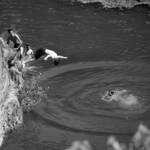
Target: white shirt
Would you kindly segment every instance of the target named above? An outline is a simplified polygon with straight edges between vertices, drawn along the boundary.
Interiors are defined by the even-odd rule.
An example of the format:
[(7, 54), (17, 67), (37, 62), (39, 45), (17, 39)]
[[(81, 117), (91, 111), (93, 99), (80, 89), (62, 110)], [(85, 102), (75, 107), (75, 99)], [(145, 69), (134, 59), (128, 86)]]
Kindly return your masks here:
[(20, 49), (21, 55), (23, 55), (24, 49), (21, 45)]
[(27, 55), (32, 55), (33, 54), (33, 50), (31, 49), (30, 48), (27, 52)]
[(43, 59), (46, 60), (50, 57), (53, 59), (68, 59), (68, 57), (66, 57), (59, 55), (55, 52), (51, 50), (47, 49), (45, 49), (45, 53), (48, 55)]
[(49, 58), (50, 56), (53, 60), (54, 59), (58, 57), (57, 53), (51, 50), (47, 49), (45, 49), (45, 52), (48, 56), (49, 54)]

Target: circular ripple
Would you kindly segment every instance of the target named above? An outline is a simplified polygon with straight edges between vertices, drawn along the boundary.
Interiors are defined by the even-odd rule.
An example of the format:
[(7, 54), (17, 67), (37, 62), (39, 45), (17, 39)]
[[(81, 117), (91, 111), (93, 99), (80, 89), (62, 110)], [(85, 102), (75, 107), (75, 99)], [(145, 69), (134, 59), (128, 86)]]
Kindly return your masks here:
[[(54, 68), (46, 71), (39, 77), (41, 84), (44, 86), (49, 98), (46, 104), (41, 105), (36, 113), (44, 120), (51, 125), (68, 130), (94, 134), (108, 134), (128, 134), (133, 132), (135, 127), (142, 120), (148, 122), (149, 115), (148, 114), (149, 104), (148, 100), (150, 96), (149, 92), (150, 88), (150, 80), (149, 76), (150, 72), (149, 66), (148, 64), (128, 62), (82, 62), (84, 63), (71, 64)], [(138, 101), (139, 103), (138, 107), (130, 108), (129, 109), (121, 107), (115, 103), (108, 103), (101, 100), (101, 97), (106, 90), (115, 88), (121, 88), (126, 89), (131, 92), (138, 97)]]

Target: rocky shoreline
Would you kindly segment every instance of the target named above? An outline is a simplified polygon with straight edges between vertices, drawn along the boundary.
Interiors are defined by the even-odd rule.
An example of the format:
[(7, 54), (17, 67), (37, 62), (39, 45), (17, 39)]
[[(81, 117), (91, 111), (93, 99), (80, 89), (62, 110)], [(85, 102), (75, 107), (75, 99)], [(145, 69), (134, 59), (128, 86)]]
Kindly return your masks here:
[(3, 143), (3, 142), (5, 135), (7, 132), (16, 128), (23, 122), (23, 113), (22, 108), (20, 104), (17, 96), (19, 89), (17, 85), (12, 79), (10, 76), (10, 73), (8, 68), (7, 61), (10, 48), (2, 41), (4, 40), (0, 40), (0, 147)]
[(79, 2), (83, 4), (95, 3), (99, 3), (103, 5), (102, 6), (105, 8), (121, 8), (119, 9), (126, 8), (132, 8), (139, 5), (145, 5), (150, 6), (150, 1), (148, 0), (71, 0), (71, 2)]
[[(42, 87), (38, 86), (38, 84), (36, 78), (34, 75), (30, 75), (30, 77), (28, 77), (28, 73), (32, 74), (32, 67), (31, 67), (27, 65), (24, 69), (21, 65), (22, 65), (21, 60), (15, 60), (19, 65), (16, 65), (14, 70), (8, 67), (8, 62), (13, 55), (14, 50), (7, 45), (3, 37), (0, 37), (0, 147), (2, 146), (6, 133), (17, 128), (18, 127), (23, 123), (23, 112), (26, 111), (30, 111), (33, 107), (34, 106), (46, 97), (46, 95), (43, 90)], [(19, 72), (15, 71), (19, 69)]]

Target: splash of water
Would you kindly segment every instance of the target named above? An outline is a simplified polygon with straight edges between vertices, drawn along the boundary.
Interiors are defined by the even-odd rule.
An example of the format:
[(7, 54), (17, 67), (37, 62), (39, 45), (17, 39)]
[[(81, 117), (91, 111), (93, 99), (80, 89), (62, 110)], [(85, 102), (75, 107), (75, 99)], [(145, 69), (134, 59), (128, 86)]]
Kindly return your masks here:
[[(34, 110), (34, 115), (40, 120), (45, 121), (49, 126), (53, 125), (58, 128), (60, 128), (67, 131), (98, 135), (106, 134), (129, 134), (133, 133), (134, 127), (139, 124), (140, 120), (146, 120), (144, 113), (149, 110), (150, 105), (148, 100), (149, 98), (149, 82), (150, 84), (149, 74), (150, 72), (148, 64), (142, 63), (132, 62), (98, 61), (96, 62), (83, 62), (61, 66), (46, 70), (45, 72), (38, 76), (38, 80), (43, 87), (48, 96), (46, 103), (38, 107), (38, 110)], [(131, 96), (129, 93), (128, 95), (124, 94), (124, 99), (128, 99), (128, 103), (123, 100), (122, 99), (121, 103), (113, 102), (110, 103), (100, 100), (101, 96), (109, 89), (126, 89), (131, 92)], [(129, 106), (130, 100), (133, 102), (135, 97), (137, 97), (136, 102), (140, 104), (138, 108), (137, 105), (132, 105), (131, 108), (122, 106)], [(111, 122), (113, 122), (113, 126), (110, 126)], [(119, 128), (115, 128), (116, 125)]]
[(136, 95), (135, 97), (132, 93), (130, 94), (127, 90), (123, 89), (121, 90), (117, 89), (114, 89), (116, 90), (111, 90), (106, 92), (102, 97), (101, 99), (107, 102), (115, 102), (122, 107), (127, 108), (138, 107), (139, 105), (139, 101)]

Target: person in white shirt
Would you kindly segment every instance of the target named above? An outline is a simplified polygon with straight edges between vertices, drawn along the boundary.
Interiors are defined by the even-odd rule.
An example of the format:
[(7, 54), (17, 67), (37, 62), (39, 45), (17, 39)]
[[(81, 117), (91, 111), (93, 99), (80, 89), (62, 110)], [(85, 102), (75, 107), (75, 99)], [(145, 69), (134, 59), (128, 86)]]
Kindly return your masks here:
[(25, 47), (26, 45), (26, 50), (25, 55), (29, 56), (30, 57), (34, 56), (33, 55), (33, 51), (30, 46), (31, 45), (26, 44)]
[(40, 48), (38, 49), (37, 49), (34, 55), (35, 59), (38, 59), (44, 55), (46, 55), (46, 57), (44, 57), (44, 60), (48, 60), (46, 59), (51, 58), (53, 60), (54, 64), (54, 65), (58, 65), (61, 58), (62, 59), (67, 59), (69, 58), (64, 56), (58, 55), (55, 51), (48, 49)]

